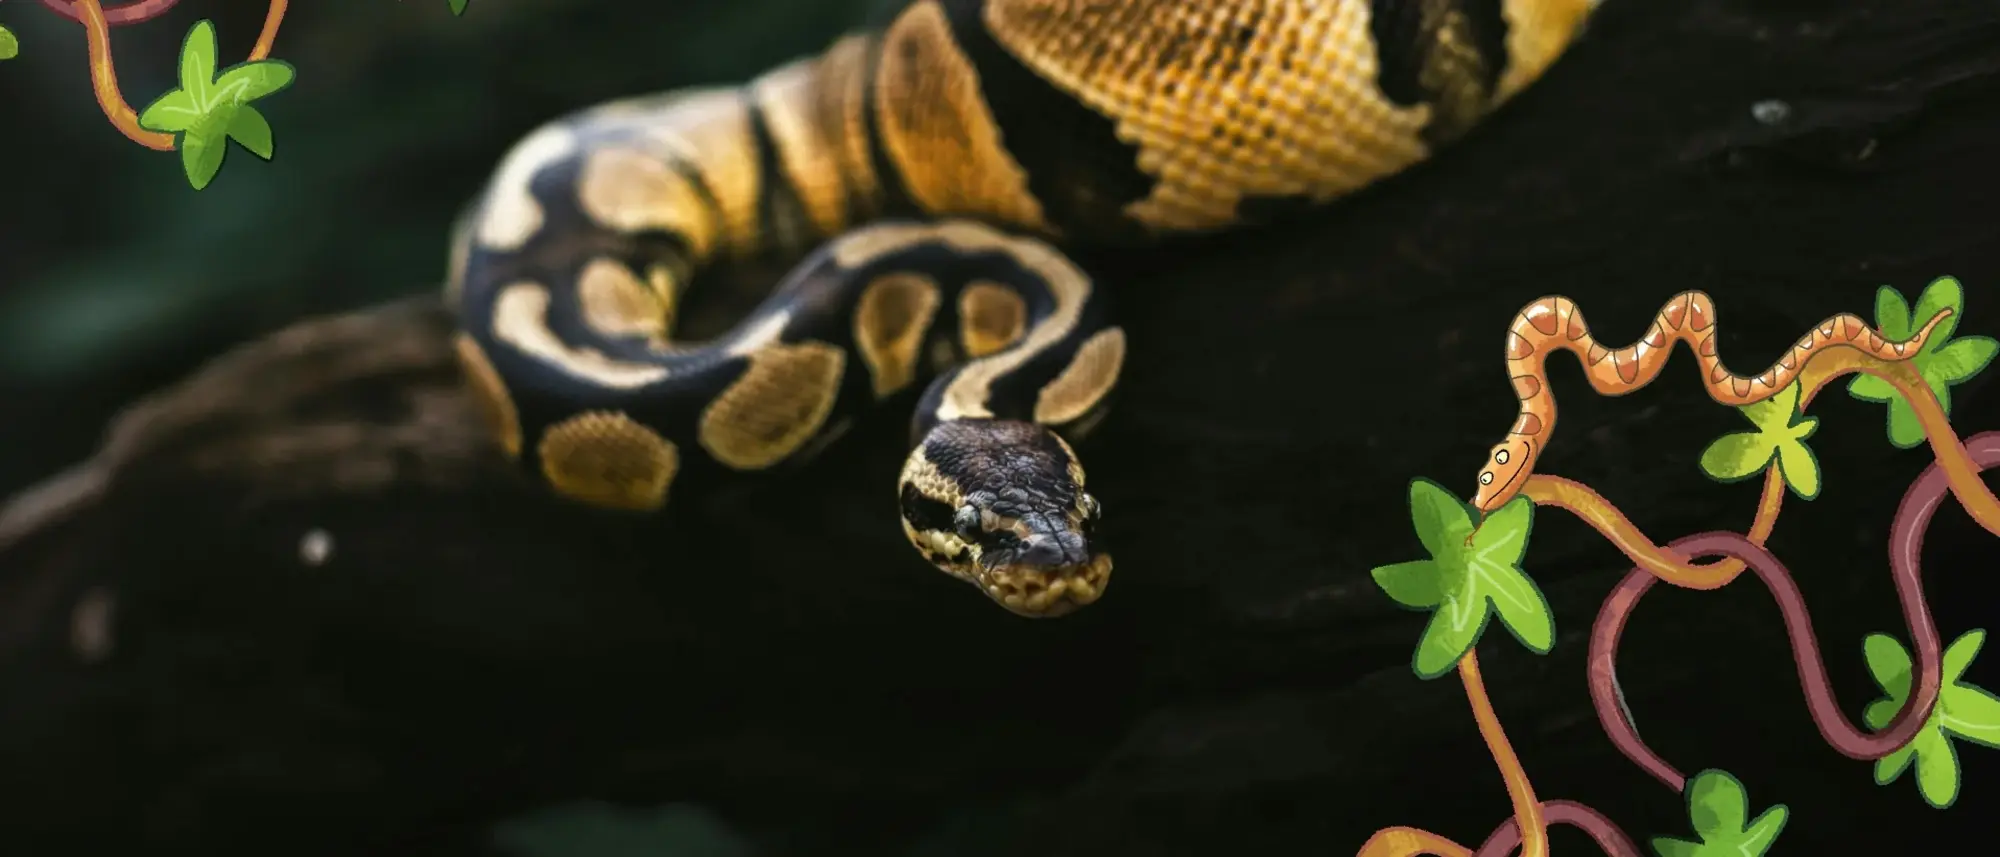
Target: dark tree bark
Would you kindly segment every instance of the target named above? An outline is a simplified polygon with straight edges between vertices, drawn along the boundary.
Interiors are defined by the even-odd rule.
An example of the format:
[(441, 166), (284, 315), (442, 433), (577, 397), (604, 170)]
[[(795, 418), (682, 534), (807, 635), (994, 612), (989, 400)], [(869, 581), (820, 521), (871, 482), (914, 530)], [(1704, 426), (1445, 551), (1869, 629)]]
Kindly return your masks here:
[[(1513, 419), (1500, 336), (1515, 309), (1545, 293), (1575, 297), (1605, 339), (1630, 339), (1673, 292), (1700, 287), (1716, 298), (1731, 366), (1757, 371), (1812, 323), (1838, 311), (1870, 313), (1878, 284), (1914, 294), (1939, 274), (1961, 277), (1968, 299), (1960, 336), (2000, 333), (2000, 8), (1962, 1), (1612, 3), (1548, 79), (1439, 160), (1296, 224), (1148, 253), (1085, 257), (1117, 295), (1134, 345), (1116, 412), (1082, 449), (1119, 568), (1102, 603), (1057, 622), (1018, 620), (926, 566), (901, 540), (891, 493), (907, 411), (889, 407), (808, 470), (717, 496), (683, 496), (659, 519), (599, 515), (547, 499), (505, 465), (482, 436), (448, 349), (449, 316), (430, 298), (310, 321), (229, 354), (118, 418), (97, 457), (9, 506), (0, 521), (0, 825), (25, 853), (468, 853), (457, 832), (552, 799), (705, 800), (798, 850), (888, 847), (925, 835), (954, 854), (1347, 854), (1383, 825), (1416, 824), (1475, 847), (1509, 812), (1456, 680), (1418, 681), (1406, 667), (1424, 617), (1396, 609), (1368, 579), (1370, 567), (1420, 556), (1403, 498), (1416, 475), (1468, 491), (1481, 455)], [(1770, 597), (1746, 580), (1717, 593), (1658, 592), (1636, 618), (1622, 662), (1627, 698), (1647, 739), (1684, 770), (1724, 767), (1747, 783), (1753, 808), (1791, 806), (1778, 856), (1874, 846), (1915, 854), (1994, 831), (1990, 812), (1925, 808), (1908, 778), (1877, 788), (1867, 765), (1837, 757), (1812, 731)], [(1596, 805), (1638, 837), (1688, 834), (1682, 802), (1617, 756), (1599, 730), (1584, 690), (1583, 634), (1625, 562), (1581, 523), (1543, 511), (1527, 563), (1554, 606), (1560, 637), (1551, 655), (1532, 657), (1496, 627), (1481, 648), (1497, 706), (1542, 795)], [(1849, 716), (1874, 696), (1859, 656), (1862, 633), (1899, 628), (1883, 548), (1895, 501), (1929, 456), (1885, 443), (1881, 409), (1828, 392), (1814, 405), (1826, 493), (1788, 506), (1771, 546), (1800, 578)], [(1756, 488), (1705, 481), (1695, 456), (1741, 418), (1705, 399), (1685, 354), (1651, 387), (1622, 399), (1595, 399), (1566, 359), (1553, 370), (1563, 420), (1541, 469), (1591, 483), (1661, 542), (1700, 530), (1746, 528)], [(1928, 582), (1945, 639), (1993, 621), (1991, 539), (1952, 504), (1930, 533)], [(1960, 434), (2000, 428), (2000, 401), (1987, 377), (1952, 390)], [(1994, 750), (1960, 749), (1966, 804), (2000, 795)], [(1592, 853), (1574, 832), (1560, 831), (1558, 852)], [(1969, 678), (1999, 687), (1989, 652)]]

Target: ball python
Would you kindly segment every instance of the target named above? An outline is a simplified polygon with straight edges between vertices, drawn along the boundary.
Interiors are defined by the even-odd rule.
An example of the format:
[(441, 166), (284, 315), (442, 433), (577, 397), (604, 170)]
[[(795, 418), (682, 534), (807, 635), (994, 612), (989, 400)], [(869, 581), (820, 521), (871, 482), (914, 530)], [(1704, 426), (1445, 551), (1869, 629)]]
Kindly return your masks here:
[(1837, 348), (1853, 348), (1889, 362), (1915, 358), (1937, 325), (1953, 314), (1949, 307), (1938, 312), (1907, 340), (1892, 340), (1854, 314), (1833, 315), (1809, 330), (1759, 376), (1736, 375), (1726, 368), (1718, 355), (1716, 309), (1708, 294), (1690, 290), (1674, 296), (1663, 305), (1641, 337), (1626, 348), (1607, 349), (1592, 336), (1584, 316), (1572, 300), (1559, 296), (1542, 297), (1526, 305), (1510, 323), (1505, 346), (1507, 371), (1520, 404), (1518, 418), (1501, 441), (1492, 447), (1478, 477), (1472, 505), (1488, 515), (1520, 493), (1553, 432), (1557, 412), (1545, 370), (1547, 356), (1565, 349), (1578, 356), (1591, 387), (1602, 396), (1626, 395), (1648, 385), (1661, 373), (1677, 342), (1685, 342), (1695, 355), (1709, 396), (1722, 405), (1739, 407), (1767, 400), (1789, 386), (1813, 356)]
[[(929, 563), (1021, 616), (1060, 616), (1102, 596), (1112, 564), (1093, 532), (1103, 515), (1072, 445), (1103, 415), (1128, 347), (1097, 285), (1058, 247), (1129, 247), (1264, 222), (1333, 200), (1424, 160), (1540, 77), (1577, 36), (1595, 0), (914, 0), (880, 27), (845, 33), (823, 50), (733, 85), (699, 86), (596, 104), (550, 120), (515, 142), (454, 228), (446, 294), (459, 319), (456, 351), (500, 447), (557, 496), (599, 507), (649, 513), (698, 474), (733, 478), (803, 462), (829, 445), (862, 410), (920, 388), (896, 495), (905, 537)], [(788, 267), (766, 298), (725, 333), (703, 341), (676, 341), (673, 323), (697, 274), (757, 260)]]

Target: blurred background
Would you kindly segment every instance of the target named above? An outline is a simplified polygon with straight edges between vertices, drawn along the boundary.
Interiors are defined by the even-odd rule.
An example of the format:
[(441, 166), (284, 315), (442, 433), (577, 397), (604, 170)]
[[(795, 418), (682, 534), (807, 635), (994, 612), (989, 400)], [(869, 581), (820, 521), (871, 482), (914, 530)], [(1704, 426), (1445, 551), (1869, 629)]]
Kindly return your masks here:
[[(638, 3), (607, 0), (472, 0), (463, 17), (453, 17), (446, 0), (310, 0), (291, 3), (271, 55), (298, 70), (293, 87), (257, 104), (274, 129), (275, 157), (266, 163), (234, 145), (215, 181), (199, 193), (189, 186), (177, 153), (146, 150), (112, 128), (92, 95), (83, 28), (32, 0), (0, 0), (0, 22), (20, 40), (20, 54), (0, 68), (0, 422), (0, 495), (10, 494), (90, 454), (106, 420), (130, 400), (183, 375), (220, 350), (298, 319), (437, 288), (443, 273), (447, 224), (518, 136), (550, 117), (600, 100), (692, 84), (739, 81), (897, 8), (897, 0), (682, 0)], [(522, 857), (617, 857), (639, 854), (709, 857), (739, 853), (726, 831), (693, 807), (644, 812), (587, 805), (556, 808), (496, 829), (497, 843)], [(267, 13), (263, 0), (184, 0), (156, 19), (111, 30), (120, 88), (136, 110), (174, 86), (178, 53), (187, 30), (204, 18), (215, 23), (222, 67), (245, 58)]]

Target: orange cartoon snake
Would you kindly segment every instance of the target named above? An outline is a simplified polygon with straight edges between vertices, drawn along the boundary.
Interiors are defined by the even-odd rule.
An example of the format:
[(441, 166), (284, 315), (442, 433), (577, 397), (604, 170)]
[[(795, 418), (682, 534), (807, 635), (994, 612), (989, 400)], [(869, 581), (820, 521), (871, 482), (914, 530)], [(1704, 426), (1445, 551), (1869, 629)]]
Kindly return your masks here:
[(1545, 373), (1545, 359), (1557, 350), (1569, 350), (1579, 357), (1589, 382), (1600, 396), (1624, 395), (1644, 387), (1659, 375), (1676, 341), (1687, 341), (1702, 369), (1706, 388), (1715, 402), (1738, 407), (1766, 400), (1790, 385), (1806, 362), (1817, 353), (1843, 347), (1857, 349), (1883, 360), (1898, 361), (1914, 357), (1937, 324), (1951, 315), (1951, 309), (1941, 310), (1907, 341), (1892, 341), (1854, 314), (1836, 314), (1813, 328), (1762, 374), (1752, 377), (1735, 375), (1721, 363), (1716, 346), (1716, 310), (1708, 295), (1688, 290), (1667, 301), (1639, 341), (1614, 351), (1595, 341), (1574, 301), (1554, 295), (1534, 300), (1520, 311), (1510, 327), (1506, 344), (1507, 369), (1520, 402), (1520, 415), (1504, 439), (1491, 449), (1486, 468), (1480, 472), (1473, 505), (1488, 515), (1514, 497), (1526, 483), (1556, 423), (1556, 407)]

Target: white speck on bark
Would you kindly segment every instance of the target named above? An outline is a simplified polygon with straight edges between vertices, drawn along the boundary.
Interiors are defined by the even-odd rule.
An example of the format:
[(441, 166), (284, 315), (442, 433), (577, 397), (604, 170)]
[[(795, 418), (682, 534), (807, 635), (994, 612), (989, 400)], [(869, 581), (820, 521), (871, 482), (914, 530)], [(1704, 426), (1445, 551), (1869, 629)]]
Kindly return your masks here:
[(299, 555), (302, 562), (309, 566), (317, 567), (324, 564), (331, 557), (334, 546), (332, 536), (323, 529), (315, 528), (305, 533), (299, 544)]
[(1757, 102), (1751, 106), (1752, 117), (1764, 125), (1776, 125), (1782, 123), (1789, 117), (1791, 109), (1790, 105), (1782, 100), (1771, 99)]
[(115, 597), (109, 589), (99, 586), (87, 590), (74, 606), (71, 618), (71, 645), (76, 654), (86, 663), (100, 662), (111, 654), (114, 643), (112, 631)]

